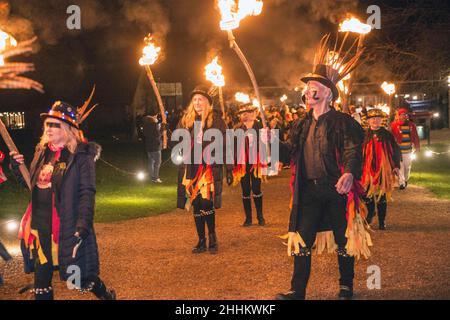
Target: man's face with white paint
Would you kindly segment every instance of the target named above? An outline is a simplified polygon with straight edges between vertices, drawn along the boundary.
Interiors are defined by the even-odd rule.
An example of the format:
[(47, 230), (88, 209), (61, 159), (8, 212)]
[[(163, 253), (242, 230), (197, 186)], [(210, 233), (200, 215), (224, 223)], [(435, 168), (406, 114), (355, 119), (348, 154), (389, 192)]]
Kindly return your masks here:
[(306, 100), (307, 104), (312, 108), (317, 105), (320, 105), (324, 103), (328, 104), (328, 98), (331, 94), (331, 90), (327, 87), (320, 83), (320, 82), (311, 80), (313, 81), (308, 81), (305, 92)]

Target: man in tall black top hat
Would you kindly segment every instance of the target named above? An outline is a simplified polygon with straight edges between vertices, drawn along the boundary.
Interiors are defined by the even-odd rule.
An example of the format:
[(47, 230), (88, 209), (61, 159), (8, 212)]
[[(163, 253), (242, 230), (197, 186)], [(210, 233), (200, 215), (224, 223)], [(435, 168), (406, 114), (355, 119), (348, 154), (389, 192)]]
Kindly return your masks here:
[[(363, 132), (359, 124), (348, 115), (334, 110), (333, 105), (340, 95), (336, 85), (354, 66), (355, 60), (351, 59), (352, 66), (346, 65), (344, 61), (339, 61), (342, 68), (337, 68), (334, 61), (330, 62), (326, 54), (328, 35), (322, 41), (320, 49), (316, 56), (314, 72), (301, 79), (306, 85), (305, 95), (306, 101), (311, 110), (291, 130), (290, 144), (295, 158), (296, 166), (294, 189), (289, 228), (288, 254), (294, 256), (294, 269), (290, 291), (276, 295), (278, 300), (304, 300), (311, 267), (311, 250), (315, 242), (317, 232), (332, 230), (336, 242), (340, 275), (340, 287), (339, 298), (351, 298), (353, 294), (354, 258), (348, 254), (346, 249), (347, 241), (346, 235), (347, 223), (347, 196), (356, 180), (360, 179), (362, 163), (362, 150)], [(293, 245), (297, 249), (292, 252)]]

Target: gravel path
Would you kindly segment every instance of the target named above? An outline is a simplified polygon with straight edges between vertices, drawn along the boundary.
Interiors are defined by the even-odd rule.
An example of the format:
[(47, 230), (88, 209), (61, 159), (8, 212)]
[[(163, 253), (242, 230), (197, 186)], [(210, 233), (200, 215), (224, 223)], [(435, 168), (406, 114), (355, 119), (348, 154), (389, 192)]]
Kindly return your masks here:
[[(280, 177), (274, 178), (264, 185), (264, 209), (268, 226), (245, 228), (241, 227), (244, 218), (239, 188), (225, 188), (224, 208), (218, 211), (217, 228), (220, 247), (218, 255), (203, 254), (194, 256), (190, 251), (196, 240), (196, 236), (192, 214), (180, 210), (159, 216), (117, 223), (100, 224), (96, 226), (99, 241), (102, 279), (110, 286), (117, 290), (118, 299), (272, 299), (276, 293), (288, 289), (292, 270), (292, 260), (287, 256), (285, 247), (277, 236), (286, 232), (289, 215), (287, 207), (289, 201), (288, 170)], [(373, 239), (375, 244), (372, 259), (359, 261), (356, 266), (355, 290), (357, 299), (450, 299), (450, 201), (439, 200), (423, 188), (411, 186), (405, 190), (394, 192), (395, 201), (388, 208), (387, 231), (374, 230)], [(309, 299), (334, 299), (338, 290), (337, 258), (335, 254), (324, 254), (320, 256), (313, 255), (312, 273), (308, 293)], [(20, 257), (16, 255), (14, 261), (6, 266), (0, 261), (0, 270), (4, 270), (5, 284), (0, 290), (0, 299), (33, 299), (31, 294), (18, 295), (17, 290), (31, 281), (32, 277), (23, 274)], [(367, 267), (375, 264), (381, 268), (381, 290), (369, 290), (366, 285)], [(55, 275), (55, 299), (88, 299), (92, 298), (65, 289), (65, 284), (58, 281)]]

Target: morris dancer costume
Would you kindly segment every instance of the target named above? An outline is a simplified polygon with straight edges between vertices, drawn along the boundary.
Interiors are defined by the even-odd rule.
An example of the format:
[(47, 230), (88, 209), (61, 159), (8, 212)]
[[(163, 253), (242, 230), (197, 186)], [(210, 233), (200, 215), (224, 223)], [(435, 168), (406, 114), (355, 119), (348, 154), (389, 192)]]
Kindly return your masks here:
[[(210, 149), (208, 147), (212, 142), (203, 141), (203, 132), (209, 129), (218, 129), (223, 134), (224, 140), (224, 149), (226, 145), (225, 141), (226, 125), (220, 114), (212, 109), (212, 97), (210, 96), (206, 87), (198, 86), (191, 94), (191, 103), (185, 115), (181, 120), (178, 128), (189, 129), (192, 140), (190, 153), (183, 155), (184, 159), (191, 159), (190, 164), (185, 163), (179, 166), (177, 197), (177, 208), (190, 210), (192, 205), (194, 218), (199, 241), (192, 251), (194, 253), (201, 253), (206, 251), (205, 223), (208, 227), (209, 235), (209, 241), (208, 248), (210, 253), (215, 254), (218, 250), (218, 245), (215, 227), (215, 210), (221, 208), (222, 204), (222, 196), (223, 164), (211, 163), (205, 162), (203, 155), (200, 164), (195, 164), (194, 153), (194, 144), (205, 153)], [(202, 115), (198, 114), (194, 111), (193, 101), (196, 94), (206, 98), (206, 106), (205, 117), (202, 122)], [(200, 129), (196, 138), (194, 135), (194, 127), (196, 123)], [(189, 123), (189, 117), (191, 117), (191, 123)], [(233, 168), (229, 165), (228, 170)], [(225, 149), (223, 154), (225, 158)]]
[[(400, 169), (401, 151), (393, 135), (383, 127), (375, 129), (369, 126), (363, 147), (363, 155), (364, 159), (363, 172), (361, 182), (366, 191), (366, 198), (365, 200), (368, 210), (367, 222), (370, 224), (376, 212), (378, 216), (379, 230), (385, 230), (385, 220), (387, 208), (387, 201), (391, 199), (395, 178), (394, 171)], [(380, 109), (370, 109), (366, 118), (370, 119), (375, 118), (385, 119), (388, 116)]]
[[(256, 121), (256, 108), (250, 103), (240, 105), (238, 113), (241, 117), (241, 122), (235, 128), (235, 130), (243, 129), (246, 135), (240, 142), (240, 146), (236, 142), (237, 149), (235, 152), (235, 166), (233, 170), (233, 185), (241, 184), (243, 204), (245, 213), (245, 221), (243, 226), (247, 227), (252, 225), (252, 210), (251, 199), (253, 198), (257, 214), (258, 224), (263, 227), (266, 223), (263, 214), (263, 193), (261, 189), (261, 182), (266, 179), (267, 165), (261, 162), (261, 149), (259, 144), (260, 140), (260, 131), (262, 128), (261, 122)], [(252, 123), (252, 128), (247, 128), (245, 123), (242, 121), (242, 117), (249, 117), (248, 124)]]
[(408, 109), (404, 108), (400, 108), (397, 117), (396, 121), (391, 123), (391, 131), (400, 147), (402, 154), (402, 158), (399, 177), (399, 185), (400, 189), (405, 189), (407, 185), (410, 175), (412, 161), (411, 157), (414, 152), (420, 152), (420, 141), (418, 135), (416, 126), (413, 122), (409, 120), (409, 114)]
[[(19, 234), (26, 273), (34, 272), (34, 292), (36, 301), (53, 299), (52, 279), (54, 270), (59, 270), (61, 281), (67, 281), (73, 272), (70, 268), (77, 266), (80, 271), (80, 283), (74, 286), (83, 293), (92, 292), (101, 300), (115, 300), (115, 291), (108, 290), (99, 276), (99, 255), (96, 237), (93, 225), (95, 197), (95, 161), (99, 156), (101, 147), (92, 142), (88, 143), (81, 133), (80, 125), (94, 108), (87, 111), (88, 106), (94, 92), (82, 107), (77, 109), (66, 103), (59, 101), (55, 103), (49, 112), (40, 115), (46, 124), (46, 131), (37, 147), (30, 169), (32, 190), (31, 201), (21, 222)], [(72, 136), (76, 144), (70, 145), (66, 141), (64, 147), (57, 147), (43, 138), (47, 136), (48, 127), (54, 130), (65, 130), (67, 136)], [(13, 171), (20, 184), (27, 186), (18, 169), (18, 163), (12, 158)]]
[[(345, 62), (343, 58), (331, 61), (327, 57), (331, 51), (327, 49), (329, 34), (323, 38), (315, 59), (314, 72), (301, 79), (307, 86), (306, 95), (308, 104), (311, 109), (305, 117), (293, 126), (291, 134), (290, 145), (294, 152), (296, 165), (294, 170), (293, 197), (289, 228), (288, 254), (294, 255), (294, 271), (289, 292), (276, 295), (278, 300), (290, 300), (305, 299), (311, 266), (311, 254), (314, 243), (319, 252), (325, 249), (337, 249), (340, 278), (339, 298), (350, 299), (353, 295), (354, 261), (361, 256), (370, 256), (369, 248), (371, 241), (364, 225), (365, 209), (364, 203), (360, 200), (363, 190), (358, 181), (361, 175), (362, 163), (362, 145), (364, 134), (360, 125), (349, 115), (336, 111), (331, 105), (340, 96), (335, 84), (355, 68), (362, 52), (358, 50), (355, 55), (337, 53), (338, 57), (350, 57)], [(340, 190), (349, 190), (348, 194), (338, 192), (338, 185)], [(314, 111), (322, 113), (317, 119)], [(331, 230), (333, 233), (316, 233)], [(295, 250), (291, 251), (293, 245)]]

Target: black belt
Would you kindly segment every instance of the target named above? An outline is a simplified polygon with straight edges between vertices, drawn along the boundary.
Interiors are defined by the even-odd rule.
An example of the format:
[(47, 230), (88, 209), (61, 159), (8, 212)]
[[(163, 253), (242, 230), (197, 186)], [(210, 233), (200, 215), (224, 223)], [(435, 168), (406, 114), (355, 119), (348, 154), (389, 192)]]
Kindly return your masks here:
[(303, 180), (305, 184), (323, 185), (335, 185), (337, 181), (333, 180), (335, 179), (325, 178), (321, 178), (317, 179), (311, 179)]

